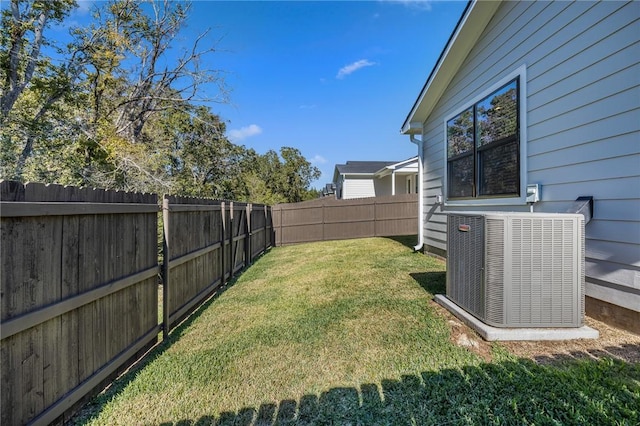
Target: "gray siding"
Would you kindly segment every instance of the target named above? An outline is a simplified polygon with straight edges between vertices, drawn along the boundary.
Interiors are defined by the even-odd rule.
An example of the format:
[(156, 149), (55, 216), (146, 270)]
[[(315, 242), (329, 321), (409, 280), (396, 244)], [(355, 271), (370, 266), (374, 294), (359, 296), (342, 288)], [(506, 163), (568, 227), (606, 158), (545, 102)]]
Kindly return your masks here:
[[(587, 294), (640, 312), (640, 2), (506, 2), (501, 5), (425, 123), (423, 132), (425, 165), (425, 244), (442, 250), (446, 249), (446, 217), (441, 206), (434, 206), (435, 196), (441, 194), (445, 167), (445, 148), (444, 120), (458, 112), (492, 85), (521, 66), (526, 64), (526, 136), (522, 144), (527, 153), (526, 182), (542, 184), (542, 203), (536, 206), (537, 210), (562, 211), (569, 202), (582, 195), (593, 195), (595, 202), (594, 218), (586, 227), (586, 256)], [(499, 206), (503, 210), (525, 210), (525, 205)], [(474, 206), (465, 206), (462, 210), (471, 210)]]

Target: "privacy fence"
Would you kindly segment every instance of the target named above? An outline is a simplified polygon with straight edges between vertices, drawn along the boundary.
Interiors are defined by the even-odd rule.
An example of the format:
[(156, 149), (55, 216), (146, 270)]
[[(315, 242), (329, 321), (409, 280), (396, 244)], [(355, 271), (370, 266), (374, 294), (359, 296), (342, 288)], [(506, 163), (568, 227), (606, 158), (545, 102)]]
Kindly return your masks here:
[[(156, 194), (143, 194), (3, 181), (0, 185), (0, 226), (1, 230), (0, 267), (0, 367), (2, 384), (0, 425), (47, 424), (61, 417), (95, 389), (99, 389), (154, 344), (160, 331), (166, 333), (224, 283), (273, 244), (270, 206), (165, 196), (160, 207)], [(158, 217), (163, 221), (162, 264), (158, 255)], [(158, 318), (158, 286), (163, 283), (162, 322)]]
[(276, 238), (276, 246), (317, 241), (384, 236), (414, 235), (418, 233), (418, 200), (417, 193), (391, 196), (346, 200), (339, 200), (329, 197), (293, 204), (279, 204), (272, 208), (273, 222)]
[(167, 319), (164, 323), (166, 332), (192, 311), (218, 287), (251, 263), (256, 258), (273, 245), (270, 207), (263, 205), (169, 196), (163, 199), (163, 258), (167, 260), (163, 262), (163, 318)]
[[(0, 260), (0, 379), (2, 383), (0, 425), (49, 424), (72, 412), (86, 397), (104, 386), (156, 343), (160, 330), (165, 335), (227, 281), (272, 246), (313, 241), (379, 236), (409, 235), (417, 233), (417, 197), (413, 195), (353, 200), (322, 199), (301, 203), (269, 206), (192, 198), (131, 193), (93, 189), (0, 181), (0, 223), (1, 235)], [(163, 296), (160, 304), (159, 285)]]

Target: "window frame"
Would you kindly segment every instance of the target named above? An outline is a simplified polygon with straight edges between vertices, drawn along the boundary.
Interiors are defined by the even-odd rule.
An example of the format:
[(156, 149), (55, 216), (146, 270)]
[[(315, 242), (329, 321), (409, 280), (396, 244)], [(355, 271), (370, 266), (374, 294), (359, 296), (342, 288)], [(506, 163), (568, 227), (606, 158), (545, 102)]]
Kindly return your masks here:
[[(527, 143), (526, 132), (527, 127), (526, 106), (527, 101), (526, 92), (526, 65), (522, 66), (500, 79), (469, 101), (457, 106), (445, 115), (443, 122), (444, 148), (443, 196), (445, 206), (481, 206), (526, 204), (526, 194), (527, 158), (526, 147)], [(520, 170), (519, 175), (519, 196), (501, 195), (488, 195), (459, 198), (449, 198), (449, 167), (447, 131), (447, 123), (469, 109), (474, 110), (474, 106), (508, 84), (518, 78), (518, 110), (519, 130), (517, 135), (518, 141)], [(477, 177), (477, 153), (475, 147), (472, 151), (474, 167), (473, 174)], [(475, 118), (474, 120), (474, 135), (475, 133)]]

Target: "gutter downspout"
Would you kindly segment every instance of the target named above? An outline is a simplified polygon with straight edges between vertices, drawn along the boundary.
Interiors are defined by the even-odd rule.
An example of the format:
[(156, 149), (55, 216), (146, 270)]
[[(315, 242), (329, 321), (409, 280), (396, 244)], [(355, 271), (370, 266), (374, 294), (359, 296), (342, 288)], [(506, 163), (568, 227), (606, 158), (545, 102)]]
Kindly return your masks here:
[(423, 178), (423, 141), (417, 138), (412, 134), (410, 134), (410, 141), (418, 146), (418, 151), (418, 208), (418, 242), (416, 246), (414, 246), (414, 251), (418, 251), (421, 250), (424, 244), (424, 209)]
[(392, 185), (391, 183), (392, 189), (392, 196), (395, 196), (395, 183), (396, 185), (395, 178), (395, 169), (396, 168), (392, 169)]

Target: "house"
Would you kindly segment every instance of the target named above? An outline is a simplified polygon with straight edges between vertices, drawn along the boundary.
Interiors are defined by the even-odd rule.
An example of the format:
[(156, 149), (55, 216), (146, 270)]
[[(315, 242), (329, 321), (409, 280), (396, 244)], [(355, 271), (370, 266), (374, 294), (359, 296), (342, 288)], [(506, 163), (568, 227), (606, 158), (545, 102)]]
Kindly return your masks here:
[(324, 188), (321, 190), (320, 197), (324, 197), (331, 196), (335, 197), (335, 193), (336, 187), (334, 183), (327, 183)]
[(389, 195), (417, 193), (418, 157), (413, 157), (403, 161), (349, 161), (345, 164), (337, 164), (335, 167), (333, 180), (336, 190), (336, 198), (343, 199), (363, 198)]
[[(421, 168), (419, 181), (420, 231), (418, 249), (446, 257), (446, 212), (485, 210), (563, 212), (580, 196), (592, 196), (594, 201), (593, 217), (585, 229), (585, 268), (586, 314), (640, 334), (640, 2), (488, 1), (470, 1), (401, 128), (417, 146)], [(533, 204), (526, 203), (526, 191), (529, 184), (538, 184), (540, 201)]]

